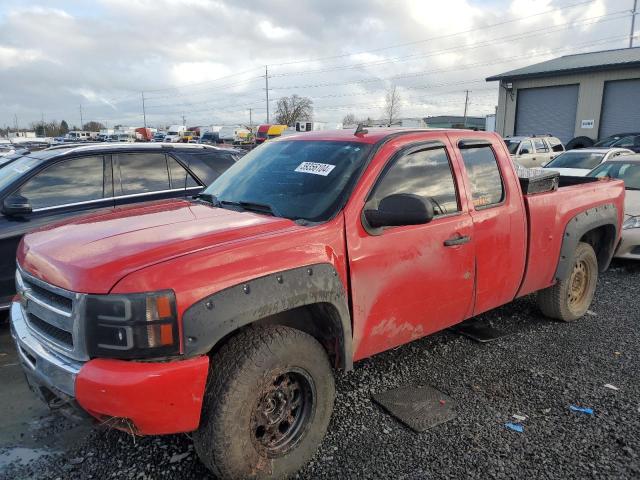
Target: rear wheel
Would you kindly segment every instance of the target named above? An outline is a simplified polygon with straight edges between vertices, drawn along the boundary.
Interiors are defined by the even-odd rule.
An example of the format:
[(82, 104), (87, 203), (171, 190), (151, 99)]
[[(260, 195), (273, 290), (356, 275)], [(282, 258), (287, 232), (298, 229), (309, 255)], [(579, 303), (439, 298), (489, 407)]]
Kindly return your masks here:
[(282, 326), (267, 326), (247, 329), (235, 336), (213, 356), (200, 427), (194, 435), (194, 445), (201, 460), (218, 478), (285, 478), (293, 474), (308, 462), (322, 441), (332, 413), (335, 391), (333, 374), (326, 352), (316, 339), (303, 332)]
[(586, 312), (591, 304), (595, 292), (598, 275), (598, 267), (596, 255), (590, 244), (580, 242), (574, 253), (572, 269), (568, 277), (552, 286), (538, 292), (538, 304), (543, 314), (548, 317), (564, 321), (574, 321), (582, 317)]

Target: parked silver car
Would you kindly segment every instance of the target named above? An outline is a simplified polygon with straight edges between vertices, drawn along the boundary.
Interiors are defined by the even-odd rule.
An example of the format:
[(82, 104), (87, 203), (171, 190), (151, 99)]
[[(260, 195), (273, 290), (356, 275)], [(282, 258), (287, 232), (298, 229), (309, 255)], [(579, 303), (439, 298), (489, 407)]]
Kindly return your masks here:
[(625, 148), (582, 148), (584, 149), (569, 150), (558, 156), (543, 168), (557, 171), (563, 176), (585, 176), (593, 169), (602, 163), (621, 156), (630, 155), (634, 153), (633, 151)]
[(587, 174), (588, 176), (602, 178), (610, 177), (611, 178), (622, 179), (625, 183), (626, 194), (625, 197), (625, 209), (621, 243), (616, 251), (615, 256), (621, 258), (640, 260), (640, 154), (636, 154), (628, 156), (619, 156), (612, 160), (603, 163)]

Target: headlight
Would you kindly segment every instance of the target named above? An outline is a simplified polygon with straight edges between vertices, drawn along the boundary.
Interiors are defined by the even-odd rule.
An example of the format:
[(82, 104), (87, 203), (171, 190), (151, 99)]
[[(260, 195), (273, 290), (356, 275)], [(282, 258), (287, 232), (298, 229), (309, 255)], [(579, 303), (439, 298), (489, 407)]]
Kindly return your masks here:
[(640, 228), (640, 216), (635, 216), (626, 220), (623, 224), (622, 228), (625, 229)]
[(126, 359), (179, 354), (179, 340), (175, 296), (172, 290), (146, 293), (115, 295), (87, 295), (85, 304), (87, 341), (88, 354), (93, 357), (128, 358)]

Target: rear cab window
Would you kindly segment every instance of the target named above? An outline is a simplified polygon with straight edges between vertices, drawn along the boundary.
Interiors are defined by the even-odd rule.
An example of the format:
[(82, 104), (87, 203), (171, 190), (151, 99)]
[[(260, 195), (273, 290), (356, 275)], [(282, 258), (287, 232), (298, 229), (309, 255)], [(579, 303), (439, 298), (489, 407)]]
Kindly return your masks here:
[(496, 157), (492, 146), (482, 146), (463, 148), (460, 150), (463, 161), (471, 187), (471, 194), (474, 207), (477, 209), (489, 208), (501, 204), (505, 199), (505, 189)]

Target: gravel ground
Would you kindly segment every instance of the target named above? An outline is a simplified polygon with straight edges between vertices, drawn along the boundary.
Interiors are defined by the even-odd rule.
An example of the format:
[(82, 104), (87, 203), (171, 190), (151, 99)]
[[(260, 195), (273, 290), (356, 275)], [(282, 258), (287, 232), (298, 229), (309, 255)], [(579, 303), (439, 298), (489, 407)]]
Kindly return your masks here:
[[(336, 407), (328, 435), (312, 462), (299, 475), (299, 479), (386, 478), (409, 479), (444, 478), (640, 478), (640, 359), (637, 354), (640, 343), (640, 265), (619, 263), (601, 277), (592, 313), (577, 323), (565, 324), (545, 320), (538, 312), (532, 298), (525, 298), (480, 317), (510, 334), (489, 344), (480, 344), (446, 331), (358, 363), (352, 373), (338, 377)], [(137, 439), (116, 431), (93, 431), (76, 447), (66, 452), (42, 457), (22, 466), (17, 461), (0, 471), (0, 479), (40, 478), (45, 479), (129, 478), (210, 478), (195, 456), (189, 438), (184, 435)], [(406, 385), (432, 385), (454, 398), (457, 418), (421, 434), (414, 433), (371, 402), (371, 394)], [(38, 433), (55, 447), (56, 432), (67, 427), (61, 418)], [(527, 415), (523, 434), (508, 430), (503, 424), (513, 421), (512, 414)], [(571, 404), (593, 408), (594, 416), (568, 410)], [(605, 387), (605, 383), (617, 386), (618, 392)]]

